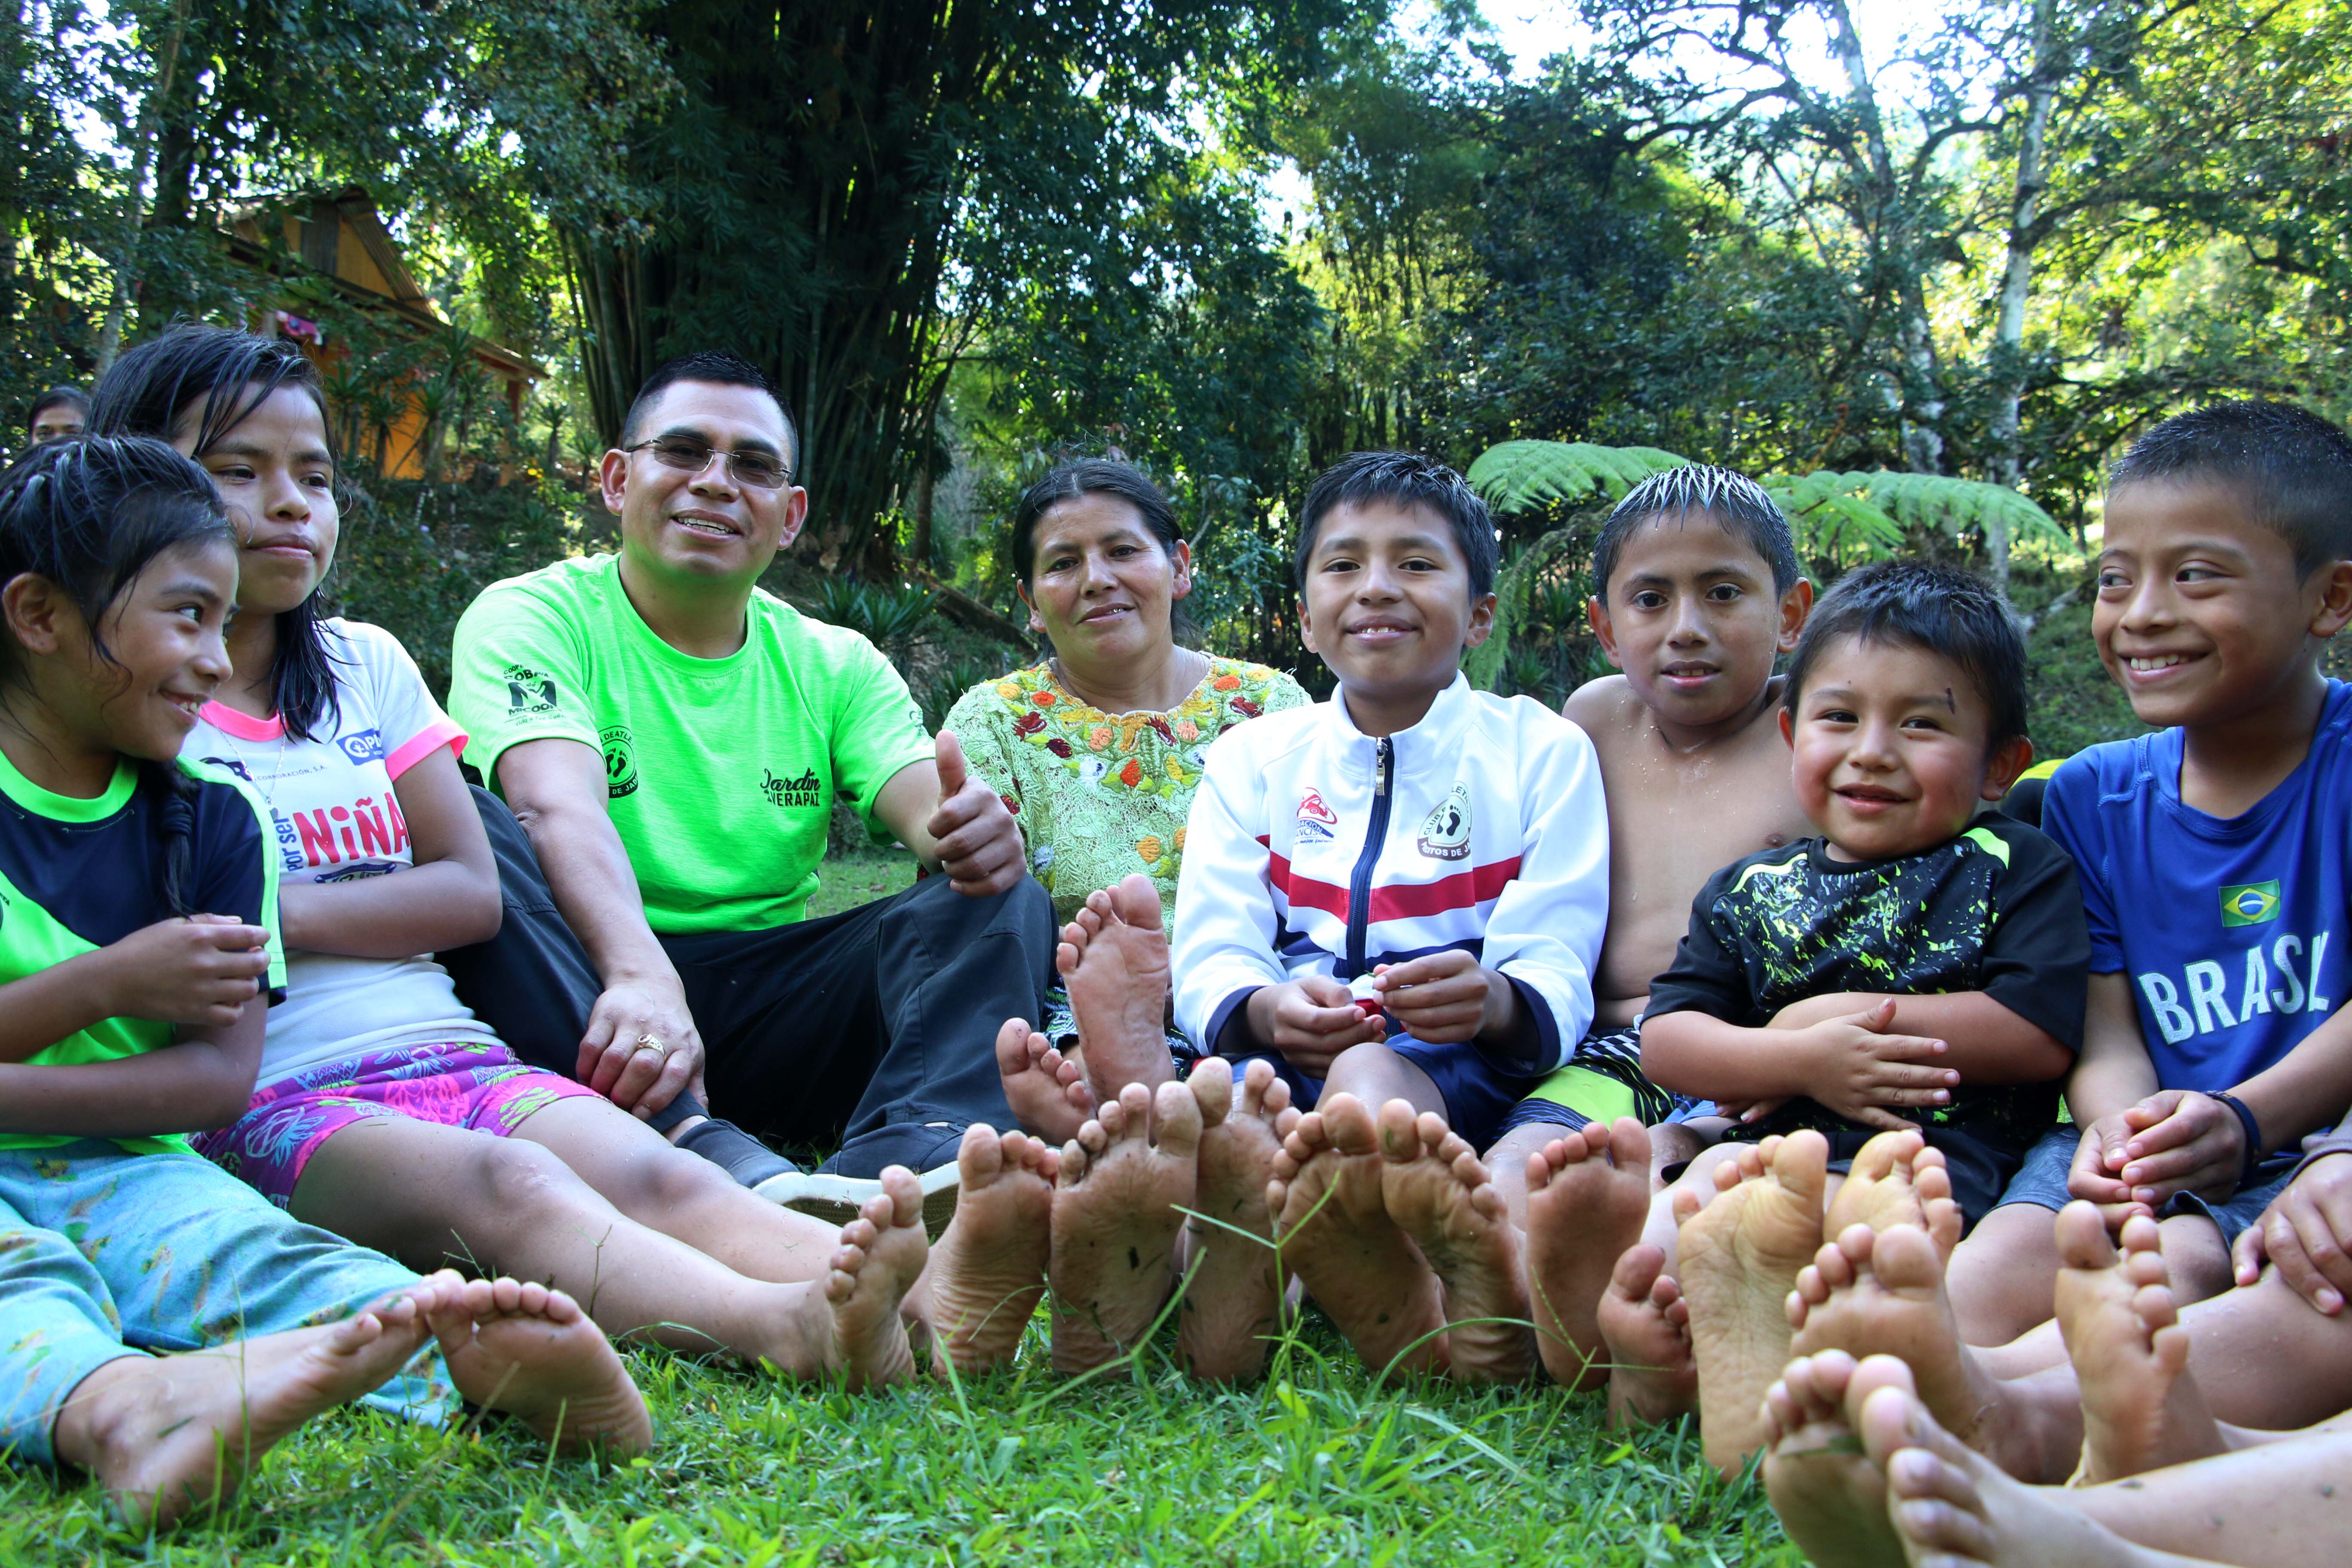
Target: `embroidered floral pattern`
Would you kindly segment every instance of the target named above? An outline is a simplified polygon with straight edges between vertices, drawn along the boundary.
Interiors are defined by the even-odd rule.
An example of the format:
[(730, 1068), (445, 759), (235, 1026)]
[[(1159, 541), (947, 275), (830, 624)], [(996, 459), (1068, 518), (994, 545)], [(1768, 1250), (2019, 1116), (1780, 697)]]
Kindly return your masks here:
[(1004, 796), (1023, 826), (1033, 872), (1054, 896), (1059, 918), (1069, 919), (1087, 894), (1140, 870), (1154, 879), (1171, 916), (1184, 841), (1184, 822), (1211, 743), (1228, 726), (1309, 700), (1292, 679), (1265, 667), (1213, 658), (1210, 672), (1176, 709), (1165, 713), (1108, 714), (1071, 696), (1041, 664), (968, 689), (949, 718), (975, 769)]

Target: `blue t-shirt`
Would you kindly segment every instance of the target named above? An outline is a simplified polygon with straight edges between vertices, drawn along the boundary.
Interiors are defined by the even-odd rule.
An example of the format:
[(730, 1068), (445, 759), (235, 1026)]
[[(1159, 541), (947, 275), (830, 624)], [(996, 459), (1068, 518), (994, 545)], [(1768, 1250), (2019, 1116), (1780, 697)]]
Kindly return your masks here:
[(2184, 738), (2178, 729), (2090, 748), (2064, 763), (2049, 782), (2042, 826), (2076, 861), (2090, 932), (2093, 972), (2129, 973), (2144, 1037), (2161, 1088), (2206, 1091), (2231, 1089), (2278, 1062), (2352, 994), (2352, 933), (2335, 931), (2348, 919), (2347, 855), (2352, 853), (2352, 686), (2331, 681), (2307, 756), (2292, 773), (2243, 816), (2222, 820), (2187, 805), (2179, 796)]

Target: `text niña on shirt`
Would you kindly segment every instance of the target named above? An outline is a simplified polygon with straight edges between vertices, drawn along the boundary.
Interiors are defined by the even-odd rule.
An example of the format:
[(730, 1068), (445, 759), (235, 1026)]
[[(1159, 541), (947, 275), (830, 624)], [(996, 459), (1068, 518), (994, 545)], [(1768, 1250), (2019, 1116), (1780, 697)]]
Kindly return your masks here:
[[(2332, 1000), (2318, 992), (2319, 976), (2332, 933), (2323, 930), (2307, 942), (2292, 932), (2250, 947), (2229, 962), (2242, 971), (2233, 976), (2220, 960), (2189, 962), (2178, 977), (2162, 971), (2141, 973), (2135, 976), (2142, 999), (2167, 1043), (2178, 1043), (2197, 1036), (2236, 1027), (2261, 1014), (2302, 1012), (2325, 1014), (2332, 1010)], [(2309, 962), (2297, 965), (2307, 949)]]

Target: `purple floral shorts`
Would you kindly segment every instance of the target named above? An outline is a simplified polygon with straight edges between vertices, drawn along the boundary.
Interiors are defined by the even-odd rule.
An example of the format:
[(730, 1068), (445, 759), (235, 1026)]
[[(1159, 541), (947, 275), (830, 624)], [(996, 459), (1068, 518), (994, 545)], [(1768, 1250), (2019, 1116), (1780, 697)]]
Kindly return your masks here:
[(302, 1170), (316, 1149), (337, 1131), (367, 1119), (399, 1116), (508, 1137), (535, 1112), (561, 1099), (594, 1095), (594, 1090), (560, 1075), (523, 1064), (504, 1046), (447, 1043), (412, 1047), (326, 1063), (257, 1089), (247, 1112), (228, 1128), (193, 1138), (194, 1149), (247, 1184), (280, 1208), (288, 1207)]

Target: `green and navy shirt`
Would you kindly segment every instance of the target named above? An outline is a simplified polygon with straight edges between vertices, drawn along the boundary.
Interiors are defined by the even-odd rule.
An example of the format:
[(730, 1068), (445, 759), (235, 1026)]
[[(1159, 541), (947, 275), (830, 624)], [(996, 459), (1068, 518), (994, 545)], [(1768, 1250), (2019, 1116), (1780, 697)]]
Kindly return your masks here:
[[(139, 768), (125, 759), (103, 795), (87, 799), (57, 795), (32, 782), (0, 754), (0, 985), (117, 942), (173, 914), (163, 894), (163, 846), (152, 792), (139, 788)], [(184, 895), (193, 912), (231, 916), (270, 931), (269, 987), (278, 994), (286, 981), (278, 931), (276, 877), (259, 805), (232, 775), (205, 764), (183, 761), (178, 765), (197, 781)], [(174, 1026), (155, 1020), (119, 1017), (103, 1020), (26, 1058), (28, 1065), (73, 1065), (130, 1058), (172, 1043)], [(188, 1152), (187, 1141), (175, 1134), (113, 1140), (130, 1152)], [(45, 1148), (77, 1142), (73, 1136), (0, 1131), (0, 1149)]]
[[(1694, 1009), (1741, 1027), (1764, 1027), (1782, 1007), (1813, 996), (1844, 991), (1903, 995), (1982, 992), (2074, 1051), (2082, 1041), (2090, 949), (2082, 899), (2072, 860), (2049, 837), (2021, 823), (1990, 814), (1937, 847), (1895, 859), (1853, 862), (1833, 859), (1819, 837), (1751, 855), (1717, 872), (1702, 889), (1673, 967), (1653, 984), (1645, 1017)], [(1902, 1112), (1926, 1129), (1962, 1131), (1999, 1150), (2020, 1154), (2053, 1125), (2063, 1084), (1960, 1086), (1948, 1106)], [(1800, 1097), (1739, 1134), (1860, 1129), (1813, 1100)]]

